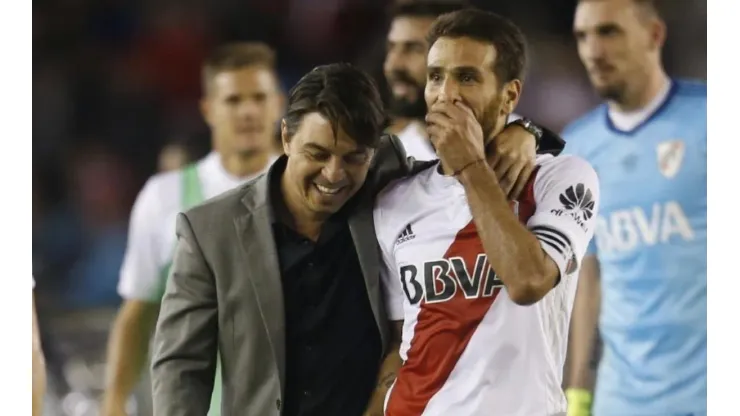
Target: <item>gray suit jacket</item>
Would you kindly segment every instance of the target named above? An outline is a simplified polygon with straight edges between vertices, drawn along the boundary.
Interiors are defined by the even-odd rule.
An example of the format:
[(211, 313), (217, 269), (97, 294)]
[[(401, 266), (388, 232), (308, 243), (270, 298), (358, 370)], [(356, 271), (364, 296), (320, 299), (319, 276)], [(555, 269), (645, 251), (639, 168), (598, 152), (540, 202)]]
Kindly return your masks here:
[[(223, 387), (221, 415), (257, 416), (280, 415), (285, 379), (285, 344), (284, 309), (280, 273), (272, 229), (272, 211), (269, 201), (269, 177), (276, 173), (271, 170), (267, 174), (179, 215), (177, 219), (178, 244), (163, 300), (154, 338), (152, 365), (153, 408), (155, 416), (206, 416), (209, 407), (218, 351), (220, 355)], [(363, 273), (370, 302), (385, 350), (390, 339), (379, 280), (379, 258), (372, 213), (374, 197), (381, 188), (391, 181), (419, 170), (429, 164), (415, 164), (407, 160), (402, 146), (396, 137), (384, 135), (364, 187), (356, 195), (359, 200), (349, 223)]]

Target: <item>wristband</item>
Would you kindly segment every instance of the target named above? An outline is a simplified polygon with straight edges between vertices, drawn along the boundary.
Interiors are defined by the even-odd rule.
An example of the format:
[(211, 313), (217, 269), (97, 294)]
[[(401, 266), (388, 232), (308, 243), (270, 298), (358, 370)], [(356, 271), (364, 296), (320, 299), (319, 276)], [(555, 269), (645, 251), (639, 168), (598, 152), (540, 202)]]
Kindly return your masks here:
[(472, 166), (481, 162), (485, 162), (485, 159), (479, 159), (469, 162), (457, 171), (453, 172), (453, 176), (457, 177), (459, 175), (466, 169)]
[(591, 416), (592, 393), (587, 390), (578, 388), (570, 388), (566, 390), (566, 396), (568, 404), (567, 411), (567, 416)]

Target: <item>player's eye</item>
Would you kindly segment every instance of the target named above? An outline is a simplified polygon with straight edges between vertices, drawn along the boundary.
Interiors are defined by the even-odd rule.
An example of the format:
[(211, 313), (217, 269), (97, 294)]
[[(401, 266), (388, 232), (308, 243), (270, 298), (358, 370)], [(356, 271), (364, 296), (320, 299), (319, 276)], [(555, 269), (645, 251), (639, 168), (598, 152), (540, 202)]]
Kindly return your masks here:
[(605, 26), (600, 26), (598, 29), (598, 34), (601, 36), (614, 36), (620, 33), (621, 31), (619, 27), (615, 25), (603, 25)]
[(307, 156), (311, 159), (317, 161), (325, 161), (329, 159), (329, 154), (325, 152), (309, 151), (310, 152), (306, 152)]
[(411, 45), (410, 44), (409, 48), (409, 52), (417, 54), (425, 54), (426, 56), (426, 50), (427, 50), (426, 46), (420, 43), (415, 43)]
[(428, 81), (431, 82), (437, 82), (441, 81), (442, 77), (439, 73), (429, 73), (428, 76)]
[(367, 153), (363, 152), (361, 153), (352, 153), (346, 156), (345, 155), (345, 160), (347, 163), (360, 165), (365, 163), (367, 159), (368, 155)]

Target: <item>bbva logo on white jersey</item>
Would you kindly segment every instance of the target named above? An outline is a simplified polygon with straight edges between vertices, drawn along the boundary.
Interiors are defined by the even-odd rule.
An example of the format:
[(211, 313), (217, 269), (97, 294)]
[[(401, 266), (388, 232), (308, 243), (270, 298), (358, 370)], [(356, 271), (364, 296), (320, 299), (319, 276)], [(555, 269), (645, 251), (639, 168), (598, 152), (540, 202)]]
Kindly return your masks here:
[(651, 212), (646, 212), (640, 206), (612, 212), (606, 217), (598, 216), (595, 233), (596, 242), (599, 252), (623, 252), (633, 250), (642, 246), (650, 246), (667, 243), (675, 238), (687, 241), (694, 240), (694, 232), (679, 203), (675, 201), (670, 201), (662, 204), (658, 203), (653, 204)]
[(414, 305), (420, 303), (423, 299), (425, 303), (436, 303), (450, 301), (460, 289), (466, 299), (475, 299), (481, 297), (492, 297), (496, 288), (502, 287), (503, 283), (498, 277), (488, 261), (487, 257), (483, 252), (477, 255), (473, 271), (467, 269), (465, 259), (459, 257), (445, 258), (426, 261), (418, 267), (412, 264), (402, 266), (399, 270), (402, 288), (410, 304)]

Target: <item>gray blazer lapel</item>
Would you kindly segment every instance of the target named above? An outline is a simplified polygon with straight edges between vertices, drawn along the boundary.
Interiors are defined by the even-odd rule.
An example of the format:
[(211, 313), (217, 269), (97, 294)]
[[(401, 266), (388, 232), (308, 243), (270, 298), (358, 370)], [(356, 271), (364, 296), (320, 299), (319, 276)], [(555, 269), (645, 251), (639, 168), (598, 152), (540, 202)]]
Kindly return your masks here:
[(256, 298), (277, 364), (281, 387), (284, 392), (285, 376), (285, 327), (284, 304), (279, 264), (272, 228), (272, 211), (269, 204), (269, 174), (258, 178), (242, 200), (248, 213), (235, 217), (236, 230), (245, 254), (245, 261), (242, 266), (253, 287)]
[(360, 204), (355, 212), (350, 218), (348, 223), (358, 256), (360, 265), (362, 270), (371, 307), (381, 335), (383, 348), (387, 346), (390, 337), (387, 331), (387, 319), (380, 289), (379, 274), (379, 251), (375, 233), (372, 206), (372, 199)]

